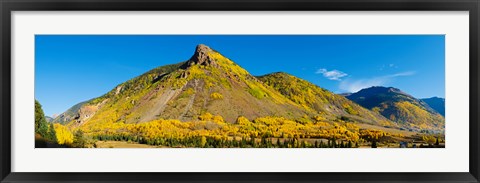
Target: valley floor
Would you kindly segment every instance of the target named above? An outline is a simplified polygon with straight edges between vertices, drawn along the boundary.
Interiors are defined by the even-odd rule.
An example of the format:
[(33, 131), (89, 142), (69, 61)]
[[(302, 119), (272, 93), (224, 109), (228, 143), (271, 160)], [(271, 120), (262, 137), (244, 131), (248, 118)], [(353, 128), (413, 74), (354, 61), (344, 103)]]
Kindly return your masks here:
[[(172, 148), (172, 147), (141, 144), (136, 142), (118, 141), (97, 141), (94, 146), (96, 148)], [(441, 143), (438, 145), (429, 146), (429, 145), (422, 142), (418, 142), (416, 143), (412, 143), (408, 144), (405, 148), (443, 148), (445, 147), (445, 143)], [(379, 143), (377, 148), (400, 148), (400, 145), (397, 143)], [(312, 143), (316, 140), (318, 141), (322, 141), (326, 143), (327, 143), (328, 139), (305, 139), (305, 141)], [(371, 148), (371, 144), (365, 143), (363, 144), (358, 144), (360, 145), (356, 148)], [(186, 147), (189, 148), (197, 148), (195, 147)], [(181, 148), (180, 146), (178, 147), (173, 147), (176, 148)], [(279, 141), (283, 142), (283, 139)], [(54, 146), (49, 146), (52, 147), (56, 147)], [(232, 147), (235, 148), (239, 148), (237, 147)], [(261, 139), (257, 139), (258, 141)], [(310, 147), (313, 148), (315, 147)]]
[(95, 147), (98, 148), (158, 148), (161, 146), (155, 146), (143, 144), (135, 143), (131, 142), (119, 141), (99, 141), (95, 143)]

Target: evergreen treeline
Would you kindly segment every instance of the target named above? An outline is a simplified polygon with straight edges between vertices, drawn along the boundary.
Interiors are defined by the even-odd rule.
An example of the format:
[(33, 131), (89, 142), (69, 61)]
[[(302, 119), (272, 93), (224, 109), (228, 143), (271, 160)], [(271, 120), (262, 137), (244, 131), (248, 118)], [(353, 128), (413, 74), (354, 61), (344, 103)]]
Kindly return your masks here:
[(102, 141), (125, 141), (156, 146), (179, 147), (193, 147), (216, 148), (349, 148), (358, 147), (358, 143), (353, 144), (351, 141), (346, 142), (344, 141), (339, 141), (335, 139), (329, 139), (326, 144), (323, 140), (315, 140), (313, 144), (308, 142), (305, 140), (300, 140), (296, 138), (283, 139), (277, 138), (241, 138), (240, 140), (226, 139), (202, 136), (188, 137), (182, 139), (172, 138), (161, 138), (147, 139), (142, 137), (126, 135), (100, 135), (93, 138)]
[(48, 123), (45, 118), (45, 116), (41, 105), (36, 99), (35, 101), (35, 146), (38, 147), (46, 147), (48, 143), (49, 144), (57, 144), (56, 134), (55, 130), (54, 125), (53, 123), (49, 124)]

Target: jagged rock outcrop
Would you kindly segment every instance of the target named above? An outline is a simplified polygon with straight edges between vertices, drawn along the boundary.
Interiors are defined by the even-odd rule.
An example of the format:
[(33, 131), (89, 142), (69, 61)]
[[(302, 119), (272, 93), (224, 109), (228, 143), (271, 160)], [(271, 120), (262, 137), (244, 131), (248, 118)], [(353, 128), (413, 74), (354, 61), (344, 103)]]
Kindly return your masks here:
[(209, 53), (210, 52), (214, 51), (209, 47), (203, 44), (202, 44), (197, 45), (197, 46), (193, 56), (186, 62), (186, 67), (198, 64), (198, 65), (209, 66), (218, 67), (218, 65), (215, 61), (213, 57), (212, 59)]

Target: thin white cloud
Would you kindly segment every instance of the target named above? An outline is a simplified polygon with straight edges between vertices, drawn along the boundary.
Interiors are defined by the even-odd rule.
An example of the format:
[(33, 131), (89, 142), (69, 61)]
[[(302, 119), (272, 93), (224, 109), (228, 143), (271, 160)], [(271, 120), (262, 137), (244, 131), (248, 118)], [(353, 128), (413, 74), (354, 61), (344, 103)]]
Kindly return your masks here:
[(316, 74), (321, 74), (325, 77), (330, 80), (334, 80), (341, 81), (342, 76), (343, 77), (347, 77), (345, 76), (349, 75), (341, 71), (335, 70), (327, 71), (329, 70), (325, 69), (321, 68), (323, 69), (318, 69), (316, 72)]
[(398, 73), (386, 76), (387, 77), (391, 77), (389, 78), (393, 77), (406, 76), (410, 76), (415, 74), (415, 72), (413, 71), (408, 71), (406, 72)]
[(353, 80), (349, 79), (341, 82), (339, 86), (340, 89), (344, 91), (351, 92), (353, 93), (365, 88), (373, 86), (381, 86), (387, 83), (387, 79), (383, 77), (377, 77), (379, 78), (363, 79), (357, 80)]
[(342, 90), (350, 92), (356, 92), (362, 89), (374, 86), (384, 86), (390, 82), (393, 78), (399, 77), (410, 76), (415, 74), (415, 72), (411, 71), (407, 71), (409, 72), (403, 72), (390, 75), (383, 76), (371, 78), (369, 79), (357, 79), (359, 80), (348, 79), (341, 82), (340, 83), (339, 88)]

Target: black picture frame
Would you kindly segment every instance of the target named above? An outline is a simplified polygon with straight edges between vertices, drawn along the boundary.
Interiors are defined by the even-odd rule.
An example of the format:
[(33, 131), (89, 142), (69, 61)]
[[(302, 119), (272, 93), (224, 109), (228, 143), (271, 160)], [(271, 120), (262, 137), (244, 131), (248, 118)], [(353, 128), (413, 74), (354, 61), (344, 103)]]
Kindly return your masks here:
[[(254, 0), (227, 0), (88, 0), (0, 0), (1, 12), (0, 26), (2, 31), (0, 36), (1, 44), (0, 54), (1, 59), (0, 132), (0, 178), (1, 182), (140, 182), (479, 182), (479, 177), (479, 113), (479, 81), (480, 76), (478, 28), (479, 24), (479, 0), (473, 0)], [(469, 145), (469, 172), (455, 173), (451, 172), (423, 173), (340, 173), (238, 173), (116, 173), (23, 173), (11, 171), (11, 119), (12, 105), (11, 98), (12, 94), (11, 49), (11, 11), (99, 11), (105, 11), (131, 10), (140, 11), (219, 11), (257, 11), (261, 10), (272, 11), (282, 10), (287, 11), (357, 11), (469, 11), (469, 64), (470, 68), (469, 113), (470, 140)]]

